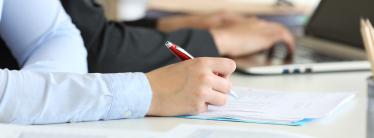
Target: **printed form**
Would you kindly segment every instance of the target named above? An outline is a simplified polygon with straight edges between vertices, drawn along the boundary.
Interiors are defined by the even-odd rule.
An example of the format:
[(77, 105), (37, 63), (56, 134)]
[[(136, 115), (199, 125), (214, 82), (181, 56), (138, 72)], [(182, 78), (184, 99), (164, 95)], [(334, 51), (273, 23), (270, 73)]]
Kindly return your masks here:
[(286, 92), (262, 90), (258, 90), (246, 88), (236, 88), (235, 91), (239, 94), (237, 98), (230, 97), (226, 105), (222, 106), (209, 106), (207, 112), (192, 116), (181, 116), (185, 118), (201, 119), (244, 122), (277, 124), (290, 125), (302, 125), (307, 122), (313, 121), (313, 120), (326, 117), (329, 115), (339, 107), (354, 97), (354, 92)]

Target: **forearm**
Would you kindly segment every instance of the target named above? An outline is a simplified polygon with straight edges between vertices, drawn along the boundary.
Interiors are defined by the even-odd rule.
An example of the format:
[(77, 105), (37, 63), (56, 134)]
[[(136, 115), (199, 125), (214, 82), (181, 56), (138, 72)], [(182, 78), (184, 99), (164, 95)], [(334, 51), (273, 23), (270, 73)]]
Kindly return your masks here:
[(172, 32), (180, 29), (187, 28), (191, 28), (206, 29), (209, 27), (203, 22), (202, 21), (201, 16), (185, 15), (181, 15), (177, 16), (174, 16), (158, 18), (160, 19), (157, 22), (157, 29), (164, 32)]
[(141, 27), (153, 29), (156, 29), (163, 32), (172, 32), (180, 29), (187, 28), (193, 28), (206, 29), (207, 25), (206, 27), (202, 22), (199, 22), (200, 20), (199, 16), (179, 15), (175, 15), (177, 16), (162, 17), (155, 19), (144, 18), (139, 20), (133, 21), (128, 21), (122, 22), (125, 24), (129, 26), (136, 27)]
[(36, 73), (28, 71), (18, 71), (0, 70), (0, 121), (4, 123), (31, 124), (63, 123), (68, 122), (92, 121), (128, 118), (144, 117), (150, 105), (152, 94), (148, 81), (144, 74), (140, 73), (112, 74), (88, 74), (84, 75), (61, 73)]

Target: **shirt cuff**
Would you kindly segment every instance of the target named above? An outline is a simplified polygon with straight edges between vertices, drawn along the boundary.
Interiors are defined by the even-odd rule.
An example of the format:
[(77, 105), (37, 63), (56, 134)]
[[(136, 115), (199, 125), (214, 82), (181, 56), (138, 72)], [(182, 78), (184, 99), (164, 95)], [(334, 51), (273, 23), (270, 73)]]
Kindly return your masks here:
[(152, 97), (152, 91), (150, 85), (146, 76), (144, 73), (124, 73), (122, 74), (106, 74), (104, 79), (108, 84), (109, 88), (113, 95), (112, 103), (109, 109), (108, 114), (105, 120), (109, 120), (127, 118), (137, 118), (144, 117), (148, 111), (151, 103)]

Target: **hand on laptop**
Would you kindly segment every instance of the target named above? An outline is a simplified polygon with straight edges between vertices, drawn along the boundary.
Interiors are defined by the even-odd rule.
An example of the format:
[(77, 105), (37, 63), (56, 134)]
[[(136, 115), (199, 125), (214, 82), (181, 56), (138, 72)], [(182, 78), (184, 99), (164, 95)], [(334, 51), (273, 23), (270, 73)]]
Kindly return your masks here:
[(216, 43), (218, 49), (221, 55), (225, 55), (233, 57), (249, 55), (271, 48), (274, 44), (280, 42), (284, 42), (287, 46), (289, 50), (289, 53), (292, 53), (294, 48), (294, 39), (292, 35), (288, 30), (288, 29), (280, 24), (259, 19), (255, 17), (248, 17), (233, 13), (224, 11), (208, 15), (196, 15), (174, 16), (169, 17), (161, 18), (158, 23), (158, 29), (162, 31), (169, 32), (179, 29), (189, 27), (187, 28), (209, 29), (211, 32)]
[(215, 41), (218, 49), (221, 55), (225, 55), (233, 57), (243, 56), (253, 54), (271, 48), (275, 44), (279, 42), (284, 42), (288, 49), (289, 53), (293, 53), (295, 43), (292, 34), (283, 26), (277, 23), (270, 22), (266, 21), (253, 17), (247, 19), (228, 26), (223, 27), (219, 27), (211, 29), (212, 34)]
[[(153, 92), (151, 105), (147, 115), (158, 116), (170, 116), (191, 114), (195, 114), (203, 112), (207, 110), (207, 104), (220, 105), (225, 104), (228, 95), (227, 94), (230, 90), (231, 86), (231, 82), (229, 81), (229, 77), (236, 67), (234, 61), (224, 58), (197, 58), (167, 66), (153, 71), (146, 74), (147, 76)], [(215, 75), (214, 72), (224, 75), (222, 77)]]

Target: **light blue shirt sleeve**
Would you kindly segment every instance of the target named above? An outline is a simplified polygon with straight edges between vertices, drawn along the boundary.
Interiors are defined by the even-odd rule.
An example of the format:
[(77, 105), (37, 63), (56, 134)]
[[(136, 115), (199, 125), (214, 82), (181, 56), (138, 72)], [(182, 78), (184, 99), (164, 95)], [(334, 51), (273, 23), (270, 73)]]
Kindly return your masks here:
[(0, 0), (0, 11), (2, 14), (0, 24), (0, 34), (19, 63), (22, 67), (21, 71), (10, 71), (6, 69), (0, 69), (0, 122), (7, 123), (30, 124), (41, 124), (103, 120), (144, 117), (150, 105), (152, 96), (152, 92), (146, 76), (142, 73), (102, 74), (87, 74), (86, 58), (87, 54), (78, 30), (74, 26), (60, 4), (59, 0)]
[(142, 73), (105, 74), (87, 74), (83, 75), (79, 74), (57, 73), (48, 73), (25, 71), (18, 71), (0, 70), (0, 122), (6, 123), (27, 124), (41, 124), (104, 120), (120, 119), (125, 118), (136, 118), (143, 117), (148, 111), (151, 102), (152, 94), (146, 76)]

